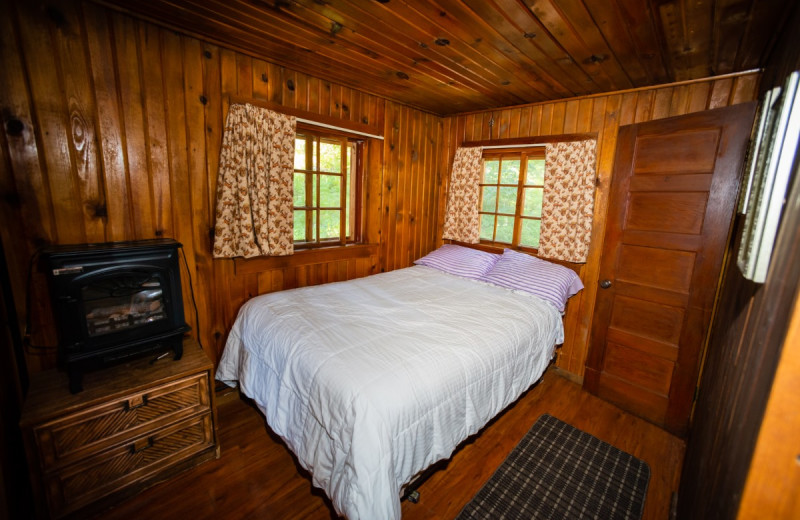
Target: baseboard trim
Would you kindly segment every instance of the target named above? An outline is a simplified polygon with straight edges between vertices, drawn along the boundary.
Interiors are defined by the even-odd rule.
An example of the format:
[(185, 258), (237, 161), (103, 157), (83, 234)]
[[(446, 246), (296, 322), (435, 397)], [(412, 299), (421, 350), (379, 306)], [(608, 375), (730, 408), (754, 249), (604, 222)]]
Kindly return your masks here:
[(564, 378), (581, 386), (583, 386), (583, 382), (584, 378), (583, 377), (555, 366), (550, 369), (560, 376)]

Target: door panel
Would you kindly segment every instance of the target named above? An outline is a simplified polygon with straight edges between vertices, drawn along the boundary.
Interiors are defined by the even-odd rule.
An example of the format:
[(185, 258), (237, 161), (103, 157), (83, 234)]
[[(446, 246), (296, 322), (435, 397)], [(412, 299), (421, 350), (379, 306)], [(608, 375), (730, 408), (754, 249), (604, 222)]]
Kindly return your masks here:
[(646, 231), (660, 231), (693, 234), (699, 234), (701, 230), (707, 201), (707, 193), (702, 192), (692, 193), (683, 192), (679, 193), (672, 193), (665, 191), (631, 192), (629, 203), (629, 210), (627, 216), (626, 229)]
[[(637, 141), (636, 145), (634, 171), (635, 175), (662, 174), (694, 174), (713, 171), (716, 160), (714, 155), (707, 152), (716, 150), (720, 136), (718, 128), (706, 129), (699, 128), (683, 131), (679, 130), (668, 135), (643, 135)], [(667, 120), (656, 121), (662, 122)]]
[(652, 246), (644, 247), (636, 245), (622, 244), (619, 248), (619, 254), (616, 269), (616, 279), (645, 287), (651, 287), (664, 289), (675, 292), (688, 293), (690, 287), (695, 258), (695, 254), (691, 252), (674, 250)]
[[(657, 341), (661, 344), (677, 348), (679, 340), (679, 331), (683, 320), (684, 312), (678, 307), (658, 304), (654, 302), (617, 295), (609, 326), (613, 330), (634, 335), (644, 339), (651, 339)], [(671, 358), (674, 354), (666, 354)]]
[[(626, 378), (621, 378), (606, 372), (603, 376), (603, 383), (601, 397), (606, 400), (616, 404), (627, 411), (644, 418), (656, 424), (663, 424), (666, 419), (666, 413), (668, 405), (668, 397), (658, 392), (644, 391), (642, 387), (631, 382)], [(618, 404), (624, 402), (624, 406)]]
[(667, 394), (671, 383), (673, 363), (666, 359), (656, 356), (633, 347), (627, 347), (608, 340), (606, 350), (606, 356), (604, 362), (604, 372), (625, 379), (638, 386), (646, 388), (655, 393), (663, 395)]
[(695, 174), (688, 176), (665, 175), (657, 176), (638, 176), (632, 179), (630, 185), (632, 192), (648, 192), (672, 190), (678, 190), (686, 192), (695, 191), (707, 192), (710, 187), (712, 179), (712, 174)]
[(619, 344), (628, 345), (635, 344), (639, 350), (646, 352), (654, 356), (666, 359), (672, 362), (676, 362), (678, 355), (678, 349), (677, 345), (640, 335), (638, 336), (620, 329), (609, 327), (607, 337), (607, 342), (615, 342)]
[(742, 161), (753, 118), (754, 103), (667, 119), (621, 127), (610, 195), (608, 220), (600, 272), (601, 290), (599, 290), (584, 383), (588, 390), (679, 435), (685, 435), (697, 376), (701, 349), (706, 335), (740, 181)]

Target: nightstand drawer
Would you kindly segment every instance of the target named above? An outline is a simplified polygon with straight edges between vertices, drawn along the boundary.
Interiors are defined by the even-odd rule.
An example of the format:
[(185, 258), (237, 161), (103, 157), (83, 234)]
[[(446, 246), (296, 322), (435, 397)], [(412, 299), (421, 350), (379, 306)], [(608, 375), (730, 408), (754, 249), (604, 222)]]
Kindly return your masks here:
[(203, 373), (149, 389), (144, 392), (128, 395), (101, 405), (78, 412), (41, 425), (34, 429), (34, 435), (39, 448), (42, 470), (48, 471), (73, 462), (113, 444), (122, 442), (144, 431), (148, 431), (185, 418), (210, 408), (207, 373)]
[(74, 511), (119, 489), (196, 455), (205, 450), (211, 454), (215, 449), (215, 444), (211, 412), (203, 414), (156, 431), (152, 431), (98, 453), (80, 462), (58, 470), (44, 474), (44, 483), (47, 489), (51, 514), (56, 517)]

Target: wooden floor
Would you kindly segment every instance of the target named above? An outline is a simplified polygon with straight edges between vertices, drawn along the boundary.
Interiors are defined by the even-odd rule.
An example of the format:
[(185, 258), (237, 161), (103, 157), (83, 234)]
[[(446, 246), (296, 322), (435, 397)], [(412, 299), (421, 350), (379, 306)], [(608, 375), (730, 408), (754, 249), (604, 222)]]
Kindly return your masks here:
[[(645, 507), (644, 520), (668, 519), (672, 492), (677, 491), (685, 445), (683, 441), (644, 421), (628, 414), (582, 390), (579, 386), (550, 369), (540, 382), (484, 430), (482, 434), (459, 450), (444, 469), (433, 475), (419, 489), (422, 498), (419, 503), (402, 502), (403, 520), (426, 519), (452, 519), (486, 481), (541, 414), (548, 413), (564, 421), (646, 461), (652, 470)], [(251, 405), (233, 395), (219, 400), (218, 411), (221, 458), (204, 464), (169, 481), (153, 487), (98, 517), (103, 519), (168, 518), (187, 520), (215, 519), (336, 519), (336, 514), (324, 494), (313, 488), (306, 473), (298, 469), (293, 457), (278, 438), (269, 432), (260, 413)]]

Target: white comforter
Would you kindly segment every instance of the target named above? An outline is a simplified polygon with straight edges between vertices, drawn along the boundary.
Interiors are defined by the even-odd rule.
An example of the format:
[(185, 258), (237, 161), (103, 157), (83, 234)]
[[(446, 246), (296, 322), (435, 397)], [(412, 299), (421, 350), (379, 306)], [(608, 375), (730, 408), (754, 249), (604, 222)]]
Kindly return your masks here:
[(535, 297), (449, 275), (422, 265), (350, 281), (273, 293), (253, 298), (243, 306), (233, 327), (215, 377), (232, 385), (238, 381), (241, 391), (257, 403), (272, 430), (281, 436), (313, 478), (314, 484), (326, 491), (338, 512), (351, 520), (400, 519), (400, 488), (430, 464), (450, 456), (457, 444), (478, 430), (540, 377), (552, 356), (554, 345), (563, 341), (562, 317), (552, 305)]

